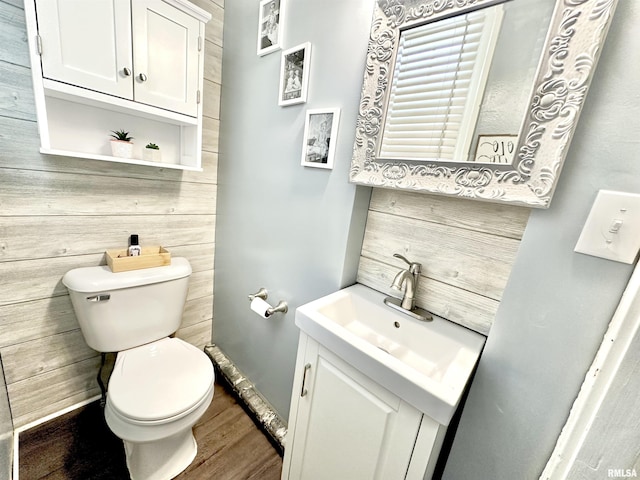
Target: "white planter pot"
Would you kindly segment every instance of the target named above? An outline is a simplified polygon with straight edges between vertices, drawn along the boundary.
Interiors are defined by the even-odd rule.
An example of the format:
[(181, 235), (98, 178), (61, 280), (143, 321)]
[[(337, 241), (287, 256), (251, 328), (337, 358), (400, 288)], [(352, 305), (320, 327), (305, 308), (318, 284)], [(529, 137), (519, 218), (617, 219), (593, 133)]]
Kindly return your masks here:
[(143, 150), (143, 158), (145, 161), (156, 162), (161, 162), (162, 160), (161, 152), (160, 150), (145, 148)]
[(133, 143), (119, 140), (111, 140), (111, 144), (112, 156), (120, 158), (133, 158)]

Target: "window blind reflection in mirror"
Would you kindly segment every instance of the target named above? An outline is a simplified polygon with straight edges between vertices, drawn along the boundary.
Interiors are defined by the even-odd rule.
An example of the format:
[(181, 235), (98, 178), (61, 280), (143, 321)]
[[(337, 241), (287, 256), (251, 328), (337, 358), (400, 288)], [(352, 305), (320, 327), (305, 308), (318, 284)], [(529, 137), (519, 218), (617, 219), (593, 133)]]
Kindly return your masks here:
[(400, 36), (382, 137), (379, 148), (379, 157), (400, 160), (439, 161), (466, 161), (474, 131), (494, 49), (496, 44), (503, 15), (502, 5), (491, 7), (401, 31)]

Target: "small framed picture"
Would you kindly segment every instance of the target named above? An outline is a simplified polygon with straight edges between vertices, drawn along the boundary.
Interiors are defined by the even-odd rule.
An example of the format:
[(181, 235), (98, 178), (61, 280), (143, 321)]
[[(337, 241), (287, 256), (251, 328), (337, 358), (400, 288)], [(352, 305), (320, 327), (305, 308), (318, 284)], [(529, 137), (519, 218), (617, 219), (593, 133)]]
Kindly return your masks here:
[(476, 150), (474, 161), (480, 163), (494, 163), (512, 165), (514, 158), (518, 135), (479, 135)]
[(329, 109), (311, 109), (306, 112), (302, 158), (301, 165), (320, 168), (333, 169), (336, 142), (340, 113), (340, 108), (331, 108)]
[(284, 51), (282, 53), (279, 92), (279, 105), (284, 106), (306, 102), (307, 96), (311, 48), (311, 44), (307, 42), (303, 44)]
[(284, 0), (261, 0), (259, 6), (259, 18), (258, 33), (257, 54), (261, 56), (280, 49), (282, 44), (282, 29), (284, 13)]

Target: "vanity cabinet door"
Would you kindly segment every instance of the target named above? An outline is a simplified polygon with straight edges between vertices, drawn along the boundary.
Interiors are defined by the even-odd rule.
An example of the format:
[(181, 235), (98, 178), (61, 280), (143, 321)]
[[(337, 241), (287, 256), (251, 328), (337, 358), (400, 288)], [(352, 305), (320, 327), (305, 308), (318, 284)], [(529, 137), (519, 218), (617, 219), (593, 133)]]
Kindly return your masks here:
[(132, 4), (132, 16), (135, 75), (134, 81), (135, 87), (134, 97), (135, 101), (196, 117), (198, 110), (198, 92), (200, 80), (199, 63), (200, 31), (201, 23), (193, 17), (164, 2), (153, 0), (135, 0)]
[(132, 80), (133, 62), (131, 40), (131, 16), (129, 0), (93, 0), (89, 1), (65, 0), (35, 0), (38, 16), (38, 29), (42, 50), (41, 58), (43, 77), (128, 99), (133, 99), (133, 84)]
[(299, 354), (284, 462), (283, 477), (293, 480), (347, 479), (351, 480), (392, 479), (401, 479), (405, 478), (420, 425), (422, 414), (324, 348), (312, 339), (302, 333), (299, 347), (304, 348), (304, 355)]

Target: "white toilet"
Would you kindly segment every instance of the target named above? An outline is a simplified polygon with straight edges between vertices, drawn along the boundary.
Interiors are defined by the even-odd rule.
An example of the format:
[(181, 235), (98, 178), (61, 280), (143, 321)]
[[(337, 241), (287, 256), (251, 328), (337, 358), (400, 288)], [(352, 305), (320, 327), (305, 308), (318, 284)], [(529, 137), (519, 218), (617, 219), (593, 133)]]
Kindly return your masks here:
[(128, 467), (132, 480), (167, 480), (176, 476), (193, 461), (198, 448), (191, 428), (208, 408), (213, 398), (214, 386), (214, 370), (211, 360), (203, 351), (177, 338), (168, 338), (179, 328), (188, 288), (188, 280), (192, 270), (185, 258), (173, 258), (170, 266), (114, 273), (106, 266), (73, 269), (64, 275), (63, 282), (67, 288), (83, 334), (88, 345), (99, 352), (118, 352), (113, 372), (108, 383), (105, 419), (110, 428), (124, 443)]

